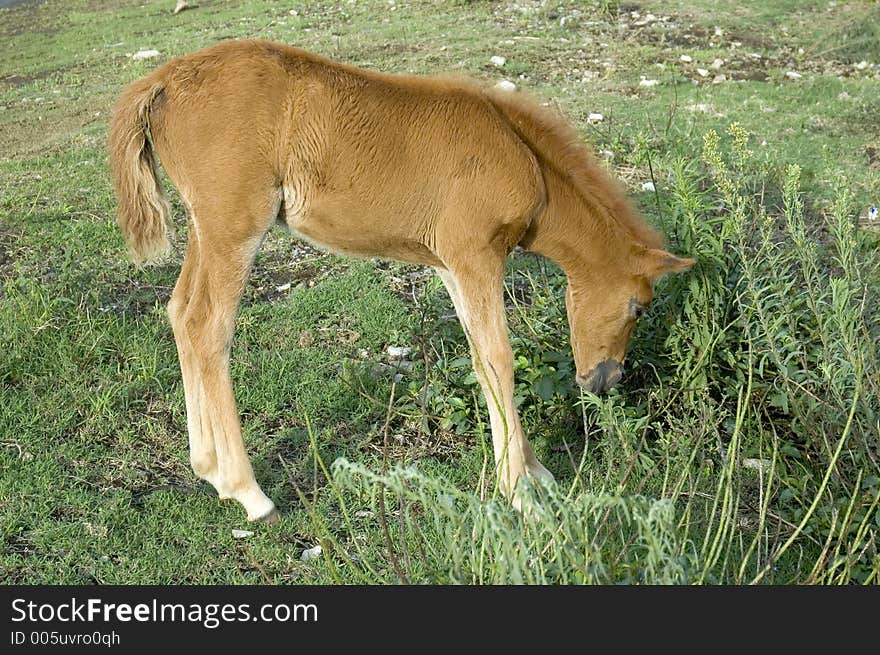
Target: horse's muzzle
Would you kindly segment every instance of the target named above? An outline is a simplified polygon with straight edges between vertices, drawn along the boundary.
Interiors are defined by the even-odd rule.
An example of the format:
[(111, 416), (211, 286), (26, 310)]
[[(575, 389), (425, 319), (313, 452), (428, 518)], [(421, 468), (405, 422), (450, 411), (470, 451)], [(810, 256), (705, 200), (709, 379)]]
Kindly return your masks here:
[(607, 391), (621, 380), (623, 373), (623, 367), (621, 363), (613, 359), (609, 359), (603, 361), (594, 368), (586, 375), (577, 375), (577, 382), (580, 386), (593, 393), (601, 393)]

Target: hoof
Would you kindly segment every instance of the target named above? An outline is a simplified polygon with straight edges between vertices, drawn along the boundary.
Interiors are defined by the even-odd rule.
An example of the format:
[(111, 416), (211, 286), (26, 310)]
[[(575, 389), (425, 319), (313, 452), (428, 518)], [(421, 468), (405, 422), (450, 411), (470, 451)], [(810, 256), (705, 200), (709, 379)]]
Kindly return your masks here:
[(536, 460), (533, 464), (527, 467), (527, 475), (532, 478), (540, 481), (544, 483), (554, 482), (555, 478), (552, 473)]
[(264, 515), (253, 520), (252, 522), (259, 523), (263, 523), (268, 525), (272, 525), (277, 524), (280, 520), (280, 514), (277, 508), (272, 508), (269, 512)]
[(523, 512), (521, 493), (521, 489), (517, 489), (524, 483), (539, 484), (551, 484), (555, 479), (552, 473), (548, 470), (539, 462), (536, 460), (528, 465), (527, 465), (523, 474), (517, 476), (514, 491), (507, 494), (514, 509), (519, 512)]

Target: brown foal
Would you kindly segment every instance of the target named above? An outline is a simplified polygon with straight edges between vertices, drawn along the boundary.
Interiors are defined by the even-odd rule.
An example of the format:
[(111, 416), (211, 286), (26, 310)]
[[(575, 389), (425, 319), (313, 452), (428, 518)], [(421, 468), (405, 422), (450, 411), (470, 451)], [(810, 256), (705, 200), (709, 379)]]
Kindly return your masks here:
[(515, 488), (520, 477), (553, 478), (536, 457), (522, 429), (513, 398), (514, 376), (502, 291), (505, 258), (517, 244), (558, 262), (568, 277), (566, 302), (578, 383), (597, 393), (618, 382), (634, 321), (652, 300), (652, 281), (661, 274), (688, 269), (694, 262), (664, 252), (660, 236), (637, 215), (621, 189), (563, 119), (518, 93), (496, 91), (462, 79), (392, 76), (354, 68), (287, 46), (261, 41), (230, 41), (172, 60), (126, 88), (115, 106), (110, 131), (110, 160), (118, 203), (118, 221), (136, 262), (156, 257), (168, 250), (168, 206), (157, 178), (154, 150), (182, 199), (188, 212), (188, 249), (168, 309), (178, 351), (185, 393), (191, 461), (194, 472), (216, 488), (221, 498), (233, 498), (243, 505), (250, 520), (275, 518), (275, 506), (257, 484), (243, 441), (229, 373), (229, 357), (238, 303), (256, 253), (268, 229), (278, 220), (300, 237), (342, 254), (395, 259), (434, 267), (447, 288), (471, 347), (475, 371), (487, 400), (500, 489), (518, 505)]

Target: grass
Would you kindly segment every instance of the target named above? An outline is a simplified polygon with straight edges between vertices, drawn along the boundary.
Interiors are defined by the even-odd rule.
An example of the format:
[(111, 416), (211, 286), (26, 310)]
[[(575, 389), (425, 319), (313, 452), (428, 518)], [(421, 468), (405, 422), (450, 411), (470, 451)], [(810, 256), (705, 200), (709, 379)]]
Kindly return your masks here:
[[(51, 0), (0, 11), (0, 581), (6, 583), (498, 583), (870, 583), (880, 582), (880, 399), (877, 236), (856, 228), (858, 216), (880, 196), (877, 89), (876, 3), (644, 2), (332, 2), (209, 1), (174, 17), (171, 2)], [(184, 241), (179, 229), (172, 259), (140, 272), (127, 262), (116, 226), (104, 147), (109, 107), (123, 85), (166, 59), (233, 36), (283, 40), (350, 63), (392, 72), (458, 71), (489, 79), (505, 77), (559, 105), (627, 184), (647, 217), (666, 232), (672, 250), (700, 261), (691, 273), (659, 282), (656, 302), (631, 341), (627, 380), (606, 398), (575, 390), (558, 269), (524, 253), (510, 258), (507, 286), (520, 408), (526, 431), (559, 485), (531, 490), (521, 517), (494, 494), (487, 426), (462, 334), (441, 284), (416, 266), (335, 258), (272, 231), (259, 256), (239, 316), (231, 371), (257, 478), (285, 514), (278, 526), (246, 526), (240, 507), (222, 503), (189, 471), (182, 386), (165, 305), (176, 277)], [(387, 360), (390, 344), (413, 347), (412, 370)], [(162, 52), (158, 59), (137, 62), (126, 55), (150, 47)], [(318, 543), (324, 556), (304, 562), (300, 553)], [(236, 540), (231, 528), (251, 528), (256, 534)], [(497, 53), (508, 59), (500, 70), (488, 61)]]

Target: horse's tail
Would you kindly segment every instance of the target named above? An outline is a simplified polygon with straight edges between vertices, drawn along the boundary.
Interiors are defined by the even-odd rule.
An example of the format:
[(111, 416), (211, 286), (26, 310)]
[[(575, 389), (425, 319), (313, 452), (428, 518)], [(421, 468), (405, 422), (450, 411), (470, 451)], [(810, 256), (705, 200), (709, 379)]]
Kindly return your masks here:
[(164, 82), (156, 73), (132, 83), (125, 89), (114, 107), (109, 129), (109, 156), (114, 188), (118, 204), (117, 221), (128, 245), (131, 258), (138, 264), (161, 256), (169, 250), (169, 207), (158, 178), (155, 158), (149, 136), (151, 105), (164, 88)]

